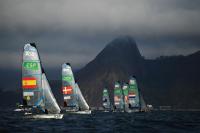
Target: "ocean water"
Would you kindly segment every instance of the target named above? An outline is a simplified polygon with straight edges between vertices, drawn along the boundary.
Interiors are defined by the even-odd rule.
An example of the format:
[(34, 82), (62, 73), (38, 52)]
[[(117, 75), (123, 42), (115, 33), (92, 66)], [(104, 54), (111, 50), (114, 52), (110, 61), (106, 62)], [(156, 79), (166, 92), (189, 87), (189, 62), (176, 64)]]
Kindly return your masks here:
[(122, 133), (126, 132), (135, 133), (200, 133), (200, 112), (174, 111), (154, 111), (146, 113), (134, 113), (130, 114), (124, 113), (114, 113), (94, 112), (90, 115), (65, 114), (63, 120), (47, 119), (32, 119), (24, 118), (22, 114), (13, 111), (10, 107), (9, 109), (0, 109), (0, 132), (15, 132), (13, 133), (22, 132), (22, 133), (29, 132), (44, 132), (53, 133), (57, 132), (82, 133), (106, 133), (104, 132), (113, 133)]

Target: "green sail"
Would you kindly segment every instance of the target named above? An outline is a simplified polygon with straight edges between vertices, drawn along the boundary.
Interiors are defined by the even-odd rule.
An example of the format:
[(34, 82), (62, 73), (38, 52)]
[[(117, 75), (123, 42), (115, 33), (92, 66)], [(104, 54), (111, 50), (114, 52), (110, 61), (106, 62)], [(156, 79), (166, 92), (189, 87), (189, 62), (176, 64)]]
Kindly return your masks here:
[(128, 97), (129, 88), (128, 84), (124, 83), (122, 88), (123, 92), (124, 102), (124, 108), (126, 112), (129, 108), (128, 109), (129, 105), (128, 106), (129, 102)]
[(62, 66), (62, 88), (64, 103), (64, 107), (68, 108), (69, 112), (71, 110), (76, 110), (78, 109), (77, 94), (77, 88), (75, 87), (75, 83), (74, 76), (72, 70), (72, 69), (69, 63), (64, 63)]
[(25, 107), (28, 106), (32, 108), (34, 110), (38, 110), (34, 112), (40, 112), (40, 111), (51, 113), (51, 114), (60, 113), (60, 109), (54, 96), (52, 92), (49, 84), (47, 79), (43, 68), (42, 67), (39, 55), (35, 44), (26, 44), (24, 47), (23, 55), (22, 70), (22, 79), (23, 99), (23, 103)]
[(114, 95), (114, 108), (117, 110), (122, 111), (124, 109), (123, 94), (121, 87), (119, 82), (115, 82)]

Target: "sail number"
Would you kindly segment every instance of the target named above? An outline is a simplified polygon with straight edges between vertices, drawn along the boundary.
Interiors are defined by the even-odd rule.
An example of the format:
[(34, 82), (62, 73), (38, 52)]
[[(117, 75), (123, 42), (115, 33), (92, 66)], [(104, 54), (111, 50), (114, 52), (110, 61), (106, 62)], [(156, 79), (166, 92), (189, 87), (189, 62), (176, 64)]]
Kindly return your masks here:
[(63, 76), (63, 80), (66, 81), (71, 82), (72, 80), (72, 76)]
[(25, 69), (30, 70), (38, 70), (39, 69), (38, 64), (37, 62), (24, 62), (23, 65)]

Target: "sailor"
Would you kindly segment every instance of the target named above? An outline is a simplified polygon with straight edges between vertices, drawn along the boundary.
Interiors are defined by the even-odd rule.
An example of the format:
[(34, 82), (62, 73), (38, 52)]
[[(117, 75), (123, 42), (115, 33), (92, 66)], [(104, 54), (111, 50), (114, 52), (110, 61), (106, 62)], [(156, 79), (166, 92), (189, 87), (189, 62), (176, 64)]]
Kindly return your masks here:
[(26, 106), (27, 106), (27, 101), (24, 97), (23, 99), (23, 105)]
[(46, 108), (45, 110), (45, 114), (48, 114), (48, 110)]

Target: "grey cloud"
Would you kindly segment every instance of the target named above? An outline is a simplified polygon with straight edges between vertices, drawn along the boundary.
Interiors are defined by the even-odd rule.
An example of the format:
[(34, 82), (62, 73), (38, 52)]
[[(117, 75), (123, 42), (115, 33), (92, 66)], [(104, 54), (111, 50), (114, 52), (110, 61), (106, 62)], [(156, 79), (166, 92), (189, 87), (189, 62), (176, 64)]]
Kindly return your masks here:
[[(20, 58), (20, 52), (22, 49), (24, 44), (30, 42), (36, 42), (45, 65), (50, 68), (56, 67), (61, 63), (68, 60), (74, 63), (76, 67), (80, 67), (84, 65), (96, 56), (96, 54), (102, 50), (105, 45), (114, 38), (120, 35), (128, 34), (133, 36), (136, 40), (143, 56), (150, 58), (154, 58), (160, 55), (184, 54), (188, 54), (200, 49), (199, 43), (200, 33), (200, 2), (196, 0), (191, 1), (187, 0), (136, 0), (84, 0), (61, 0), (57, 1), (51, 0), (33, 0), (19, 0), (15, 1), (11, 0), (0, 0), (0, 34), (1, 54), (0, 61), (5, 63), (0, 65), (6, 67), (10, 62), (16, 67), (20, 67), (20, 62), (19, 60), (16, 66), (14, 62)], [(6, 62), (4, 57), (8, 57), (10, 61)]]
[(7, 0), (2, 3), (4, 8), (1, 9), (1, 28), (8, 28), (11, 30), (18, 30), (22, 28), (25, 28), (31, 32), (33, 32), (41, 29), (50, 29), (54, 31), (65, 29), (70, 32), (87, 32), (88, 34), (106, 32), (119, 32), (126, 33), (126, 32), (141, 36), (155, 34), (163, 35), (174, 34), (199, 34), (200, 32), (199, 26), (200, 21), (199, 14), (199, 8), (196, 7), (200, 4), (198, 1), (180, 0), (150, 0), (139, 0), (141, 1), (133, 0), (128, 0), (124, 1), (118, 0), (109, 0), (111, 1), (103, 0), (99, 1), (93, 0), (79, 1), (69, 0), (67, 1), (63, 0), (59, 2), (51, 0), (52, 1), (29, 1), (25, 0), (15, 1)]

